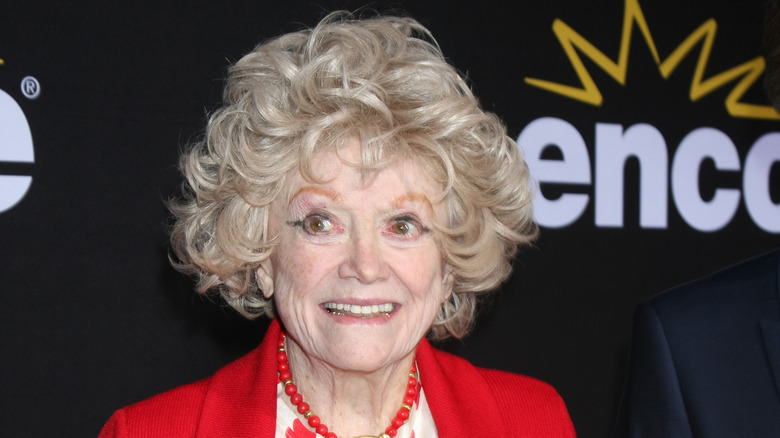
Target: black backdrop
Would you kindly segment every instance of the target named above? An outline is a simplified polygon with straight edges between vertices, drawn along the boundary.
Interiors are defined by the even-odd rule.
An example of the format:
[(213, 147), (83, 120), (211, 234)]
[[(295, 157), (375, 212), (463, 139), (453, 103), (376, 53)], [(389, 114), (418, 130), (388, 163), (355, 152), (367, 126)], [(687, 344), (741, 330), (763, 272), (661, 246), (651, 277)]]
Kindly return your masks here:
[[(0, 213), (0, 437), (95, 436), (112, 410), (206, 375), (257, 345), (268, 322), (246, 322), (221, 306), (193, 295), (191, 282), (168, 266), (164, 200), (177, 192), (177, 153), (203, 126), (206, 113), (219, 103), (225, 67), (264, 39), (316, 23), (328, 10), (360, 8), (358, 1), (280, 2), (203, 2), (70, 3), (3, 2), (0, 9), (0, 195), (7, 204)], [(700, 39), (667, 79), (661, 75), (639, 27), (632, 24), (624, 85), (576, 49), (604, 99), (598, 107), (532, 86), (524, 78), (536, 78), (578, 87), (581, 82), (551, 27), (557, 18), (615, 63), (619, 58), (625, 11), (641, 11), (661, 61), (710, 18), (717, 26), (703, 74), (705, 80), (761, 56), (764, 1), (553, 0), (504, 2), (371, 2), (377, 10), (403, 9), (429, 27), (452, 62), (469, 77), (484, 106), (500, 114), (516, 139), (533, 120), (552, 116), (577, 131), (588, 152), (577, 162), (592, 174), (588, 184), (541, 183), (544, 198), (552, 201), (574, 193), (585, 197), (584, 210), (565, 226), (545, 226), (535, 247), (519, 255), (515, 272), (469, 338), (442, 346), (482, 366), (528, 374), (553, 384), (565, 399), (580, 437), (602, 437), (610, 434), (624, 381), (633, 308), (643, 298), (741, 259), (779, 246), (780, 142), (770, 135), (763, 159), (775, 163), (766, 171), (743, 165), (760, 137), (780, 130), (777, 119), (755, 118), (762, 109), (734, 117), (724, 103), (746, 74), (739, 74), (692, 103), (688, 93), (703, 44)], [(670, 167), (687, 134), (704, 126), (716, 129), (732, 141), (739, 162), (729, 170), (709, 159), (690, 177), (704, 201), (711, 201), (718, 189), (735, 189), (739, 200), (716, 231), (699, 231), (679, 211), (694, 208), (676, 201)], [(617, 174), (625, 188), (622, 226), (597, 221), (596, 204), (616, 201), (596, 195), (596, 183), (605, 169), (596, 165), (597, 146), (609, 143), (601, 129), (613, 126), (621, 132), (635, 125), (660, 134), (668, 154), (659, 173), (640, 159), (628, 159)], [(759, 221), (749, 212), (741, 186), (748, 170), (764, 187), (754, 196), (770, 205)], [(736, 101), (766, 107), (760, 78), (745, 82), (746, 90)], [(640, 205), (647, 211), (665, 212), (665, 225), (640, 226)], [(545, 148), (541, 161), (574, 160), (564, 146)], [(650, 203), (640, 185), (661, 187), (661, 201)], [(12, 190), (12, 180), (24, 185), (24, 175), (33, 178), (23, 197)], [(34, 159), (25, 140), (24, 119), (30, 129)], [(640, 184), (643, 172), (651, 178)]]

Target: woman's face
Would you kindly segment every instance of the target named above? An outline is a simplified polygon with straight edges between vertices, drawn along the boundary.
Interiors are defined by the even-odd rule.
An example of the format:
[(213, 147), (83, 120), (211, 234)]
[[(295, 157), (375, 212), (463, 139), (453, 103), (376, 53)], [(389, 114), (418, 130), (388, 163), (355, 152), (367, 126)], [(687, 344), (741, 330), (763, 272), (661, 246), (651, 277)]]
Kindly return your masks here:
[[(397, 163), (380, 171), (364, 181), (357, 170), (341, 162), (333, 150), (317, 156), (313, 166), (314, 174), (330, 182), (323, 184), (306, 182), (300, 175), (293, 180), (290, 199), (281, 199), (272, 207), (270, 223), (271, 233), (279, 238), (272, 257), (257, 271), (261, 286), (267, 292), (271, 281), (277, 311), (288, 334), (311, 359), (342, 370), (375, 371), (407, 358), (430, 327), (440, 306), (451, 292), (446, 269), (436, 242), (433, 224), (446, 225), (447, 216), (439, 185), (429, 179), (421, 167), (407, 161)], [(361, 149), (356, 141), (341, 149), (341, 154), (349, 161), (357, 160)]]

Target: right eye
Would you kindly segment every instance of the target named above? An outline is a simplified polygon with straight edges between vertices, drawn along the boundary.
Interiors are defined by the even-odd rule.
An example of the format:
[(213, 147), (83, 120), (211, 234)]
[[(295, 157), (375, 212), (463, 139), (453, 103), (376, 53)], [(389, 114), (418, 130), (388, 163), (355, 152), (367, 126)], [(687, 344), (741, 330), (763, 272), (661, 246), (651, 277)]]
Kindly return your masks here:
[(304, 219), (303, 223), (303, 227), (306, 232), (310, 234), (321, 234), (330, 232), (333, 228), (333, 225), (330, 219), (324, 216), (318, 215), (314, 215), (308, 217)]

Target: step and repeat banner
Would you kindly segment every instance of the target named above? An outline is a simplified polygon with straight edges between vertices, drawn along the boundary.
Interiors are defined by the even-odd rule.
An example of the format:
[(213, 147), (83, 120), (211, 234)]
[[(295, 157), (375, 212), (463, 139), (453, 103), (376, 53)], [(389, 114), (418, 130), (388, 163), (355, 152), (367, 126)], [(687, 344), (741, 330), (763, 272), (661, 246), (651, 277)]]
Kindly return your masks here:
[[(633, 310), (640, 301), (670, 287), (780, 246), (780, 116), (769, 106), (763, 87), (765, 62), (762, 47), (765, 0), (555, 0), (543, 2), (370, 2), (369, 7), (380, 11), (403, 10), (429, 27), (452, 63), (466, 75), (484, 107), (499, 114), (524, 153), (539, 184), (534, 206), (542, 232), (536, 244), (518, 255), (513, 276), (487, 307), (471, 337), (441, 346), (481, 366), (527, 374), (553, 384), (565, 399), (580, 437), (605, 437), (612, 429), (626, 373)], [(207, 114), (219, 104), (226, 68), (260, 41), (315, 23), (330, 10), (362, 8), (360, 1), (228, 2), (195, 1), (145, 4), (4, 2), (0, 12), (0, 437), (95, 436), (109, 415), (119, 407), (205, 376), (257, 345), (268, 321), (244, 321), (220, 303), (193, 295), (191, 281), (169, 267), (165, 200), (176, 194), (180, 179), (176, 168), (179, 151), (202, 130)]]

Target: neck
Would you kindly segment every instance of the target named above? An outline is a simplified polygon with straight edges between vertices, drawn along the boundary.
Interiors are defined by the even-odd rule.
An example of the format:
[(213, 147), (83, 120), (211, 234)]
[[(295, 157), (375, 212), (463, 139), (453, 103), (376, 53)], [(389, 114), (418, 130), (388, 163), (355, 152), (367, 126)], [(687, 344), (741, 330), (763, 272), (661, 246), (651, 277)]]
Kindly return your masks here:
[[(403, 402), (409, 378), (409, 372), (414, 360), (414, 353), (410, 354), (400, 360), (373, 371), (359, 371), (339, 369), (305, 354), (289, 336), (286, 340), (286, 351), (291, 372), (299, 393), (324, 424), (340, 437), (350, 437), (366, 435), (380, 435), (391, 423)], [(290, 404), (289, 399), (285, 397), (285, 402)]]

